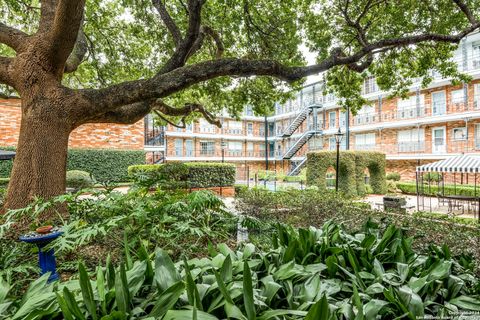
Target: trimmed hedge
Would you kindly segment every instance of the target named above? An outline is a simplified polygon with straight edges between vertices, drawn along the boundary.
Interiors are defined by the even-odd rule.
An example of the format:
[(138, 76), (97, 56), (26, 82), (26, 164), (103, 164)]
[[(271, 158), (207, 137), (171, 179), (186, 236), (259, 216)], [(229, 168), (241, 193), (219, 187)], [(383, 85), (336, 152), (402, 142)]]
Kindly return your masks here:
[(5, 187), (5, 188), (7, 187), (10, 180), (10, 178), (0, 178), (0, 188)]
[(71, 170), (66, 172), (66, 186), (70, 188), (73, 188), (77, 190), (94, 187), (95, 181), (93, 177), (90, 173), (84, 171), (78, 170)]
[[(199, 188), (218, 187), (233, 186), (235, 182), (236, 169), (234, 164), (220, 163), (212, 163), (191, 162), (187, 163), (173, 163), (150, 165), (136, 165), (128, 167), (128, 173), (131, 178), (138, 181), (140, 176), (145, 180), (145, 176), (154, 182), (166, 181), (170, 181), (178, 183), (180, 179), (185, 179), (189, 188)], [(172, 173), (182, 171), (180, 167), (185, 167), (187, 173), (185, 177), (173, 176)]]
[[(98, 182), (104, 182), (108, 181), (115, 182), (122, 182), (129, 181), (127, 170), (129, 166), (143, 164), (145, 163), (145, 153), (141, 150), (118, 150), (96, 149), (69, 149), (67, 161), (67, 170), (79, 170), (88, 172), (92, 174)], [(0, 161), (0, 177), (9, 177), (14, 162), (10, 160), (8, 161)], [(14, 150), (14, 148), (9, 147), (0, 147), (0, 149), (9, 150)]]
[[(385, 171), (386, 163), (385, 154), (377, 152), (363, 151), (340, 151), (339, 176), (339, 190), (348, 196), (366, 195), (366, 188), (364, 178), (364, 169), (368, 168), (370, 175), (370, 183), (373, 193), (382, 194), (386, 193), (386, 186)], [(336, 168), (336, 151), (320, 151), (307, 153), (307, 184), (319, 187), (321, 189), (326, 189), (326, 174), (329, 167)]]
[[(475, 196), (475, 188), (472, 186), (463, 186), (457, 185), (456, 187), (453, 185), (445, 185), (443, 191), (444, 189), (444, 194), (451, 195), (455, 194), (460, 195), (471, 196)], [(409, 194), (416, 194), (416, 182), (397, 182), (396, 186), (402, 193)], [(428, 195), (435, 196), (443, 190), (437, 186), (432, 183), (429, 189), (428, 184), (424, 186), (424, 195)], [(476, 196), (480, 196), (480, 185), (476, 191)]]

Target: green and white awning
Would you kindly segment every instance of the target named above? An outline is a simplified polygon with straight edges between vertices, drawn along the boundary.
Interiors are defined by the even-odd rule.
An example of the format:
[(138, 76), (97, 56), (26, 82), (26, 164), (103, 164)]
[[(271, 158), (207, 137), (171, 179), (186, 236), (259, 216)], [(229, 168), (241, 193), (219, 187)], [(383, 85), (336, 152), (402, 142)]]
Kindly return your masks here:
[(461, 155), (452, 157), (446, 159), (431, 163), (416, 167), (416, 172), (436, 172), (469, 173), (475, 173), (480, 172), (480, 155), (466, 154)]

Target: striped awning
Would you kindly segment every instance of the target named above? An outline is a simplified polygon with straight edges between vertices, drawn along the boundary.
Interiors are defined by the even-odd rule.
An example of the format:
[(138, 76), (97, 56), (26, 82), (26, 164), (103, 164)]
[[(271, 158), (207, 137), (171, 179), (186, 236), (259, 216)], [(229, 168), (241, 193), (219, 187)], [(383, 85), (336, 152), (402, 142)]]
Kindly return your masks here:
[(463, 154), (435, 162), (416, 167), (416, 172), (447, 172), (470, 173), (475, 173), (480, 172), (480, 155)]

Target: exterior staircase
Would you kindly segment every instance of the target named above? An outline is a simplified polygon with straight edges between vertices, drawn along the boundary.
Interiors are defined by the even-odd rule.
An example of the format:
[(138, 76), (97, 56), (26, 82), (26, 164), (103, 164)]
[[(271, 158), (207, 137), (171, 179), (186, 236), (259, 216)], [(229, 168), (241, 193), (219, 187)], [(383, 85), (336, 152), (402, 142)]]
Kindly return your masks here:
[(308, 116), (312, 111), (315, 108), (319, 108), (322, 106), (317, 104), (313, 104), (303, 108), (300, 112), (285, 130), (281, 136), (283, 138), (291, 136), (295, 131)]
[(310, 138), (312, 138), (314, 135), (319, 134), (323, 131), (319, 130), (310, 130), (303, 133), (298, 140), (296, 140), (294, 144), (290, 146), (290, 147), (283, 155), (283, 159), (289, 160), (290, 159), (300, 150), (300, 148), (306, 144)]
[(299, 161), (293, 169), (288, 172), (287, 176), (294, 176), (300, 173), (301, 169), (303, 168), (306, 163), (307, 159), (306, 155), (302, 160)]

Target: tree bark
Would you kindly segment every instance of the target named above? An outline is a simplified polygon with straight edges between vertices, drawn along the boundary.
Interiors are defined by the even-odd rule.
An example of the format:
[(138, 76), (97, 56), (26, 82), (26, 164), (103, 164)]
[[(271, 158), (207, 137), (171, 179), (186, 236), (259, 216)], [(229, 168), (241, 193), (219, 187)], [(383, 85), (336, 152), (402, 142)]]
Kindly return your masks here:
[[(12, 209), (27, 207), (35, 197), (41, 197), (47, 199), (64, 193), (66, 185), (65, 178), (69, 134), (73, 128), (64, 117), (58, 117), (57, 112), (53, 112), (55, 108), (47, 101), (37, 102), (22, 106), (22, 115), (20, 132), (16, 156), (7, 193), (5, 208)], [(55, 222), (59, 216), (55, 210), (48, 210), (38, 217), (38, 221), (50, 221)], [(21, 224), (22, 230), (27, 226)]]

